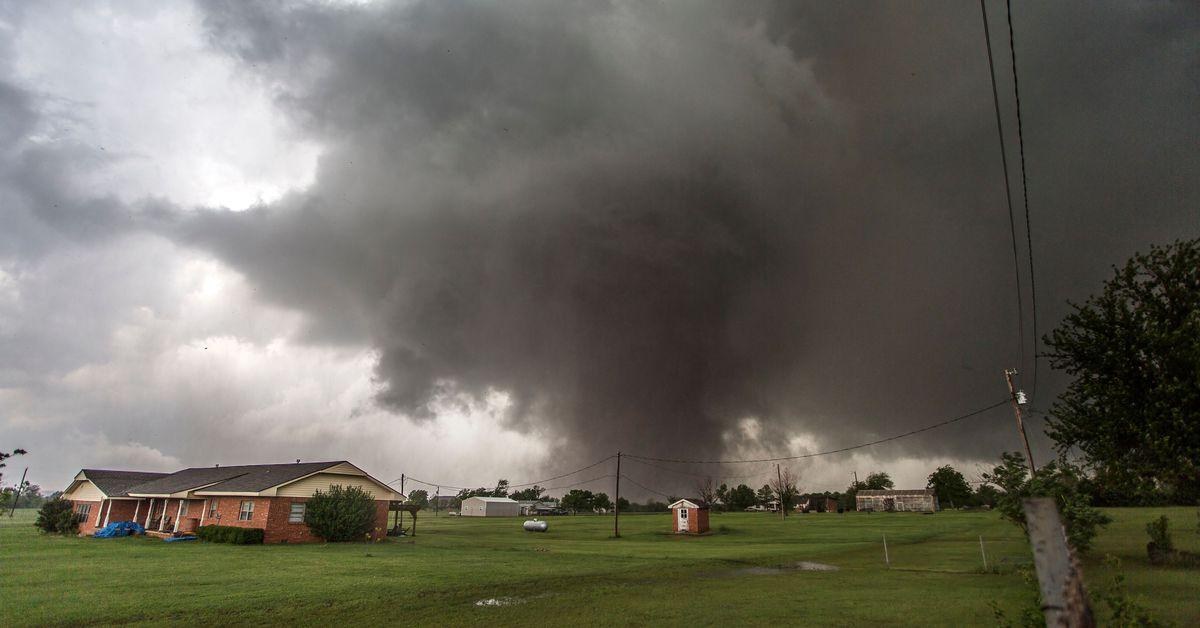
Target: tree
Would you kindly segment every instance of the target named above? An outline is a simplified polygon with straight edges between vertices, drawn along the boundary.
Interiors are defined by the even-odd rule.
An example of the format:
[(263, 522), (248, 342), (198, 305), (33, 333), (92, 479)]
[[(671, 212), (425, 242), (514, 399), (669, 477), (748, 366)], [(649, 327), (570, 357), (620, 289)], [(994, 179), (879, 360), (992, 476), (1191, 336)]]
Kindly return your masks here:
[(1148, 254), (1136, 254), (1104, 284), (1103, 291), (1081, 305), (1071, 304), (1073, 311), (1044, 339), (1050, 364), (1075, 378), (1052, 406), (1046, 429), (1061, 454), (1078, 447), (1089, 465), (1112, 478), (1132, 482), (1144, 477), (1174, 487), (1176, 501), (1194, 503), (1200, 491), (1200, 238), (1152, 248)]
[(621, 511), (631, 511), (631, 504), (628, 499), (621, 497), (617, 499), (617, 504)]
[(754, 490), (745, 484), (740, 484), (735, 488), (730, 490), (727, 503), (730, 509), (736, 511), (742, 511), (754, 505), (757, 501), (757, 497)]
[(889, 490), (894, 488), (894, 483), (887, 472), (875, 472), (868, 475), (866, 479), (863, 483), (863, 488), (867, 490)]
[(767, 506), (774, 498), (774, 493), (769, 484), (765, 484), (756, 492), (756, 504), (763, 506)]
[(696, 480), (695, 489), (699, 498), (706, 503), (712, 505), (716, 500), (716, 495), (717, 491), (712, 477), (707, 477)]
[(359, 487), (334, 485), (327, 491), (318, 490), (307, 500), (304, 515), (304, 521), (313, 533), (329, 542), (338, 542), (364, 539), (372, 530), (376, 513), (376, 506), (373, 496)]
[(770, 482), (771, 489), (779, 503), (784, 516), (791, 510), (796, 503), (800, 493), (798, 482), (798, 477), (788, 468), (783, 468), (777, 473), (777, 477)]
[(1079, 552), (1087, 552), (1099, 528), (1111, 522), (1110, 518), (1090, 506), (1087, 494), (1081, 488), (1083, 473), (1078, 467), (1063, 459), (1051, 462), (1039, 469), (1035, 476), (1030, 477), (1025, 458), (1017, 452), (1007, 452), (1002, 455), (1001, 464), (990, 473), (983, 474), (983, 478), (1000, 489), (996, 502), (996, 507), (1003, 517), (1027, 531), (1022, 500), (1031, 497), (1053, 497), (1061, 514), (1068, 541)]
[(512, 492), (509, 496), (512, 499), (520, 501), (540, 501), (546, 490), (539, 486), (536, 485)]
[(421, 489), (410, 491), (407, 499), (408, 503), (423, 508), (429, 504), (428, 496), (428, 491)]
[(969, 505), (972, 495), (972, 491), (969, 484), (961, 473), (949, 465), (944, 465), (928, 476), (927, 488), (933, 489), (936, 493), (939, 504), (946, 505), (953, 509), (956, 505), (961, 506)]
[(495, 488), (490, 493), (488, 496), (497, 497), (506, 497), (508, 493), (508, 489), (509, 481), (505, 479), (499, 479)]
[(994, 508), (999, 500), (1000, 494), (998, 490), (990, 484), (982, 483), (976, 489), (973, 499), (976, 504), (982, 506), (986, 506), (990, 508)]
[(579, 489), (571, 489), (560, 501), (561, 507), (570, 511), (574, 514), (580, 511), (592, 511), (594, 496), (591, 491)]
[(601, 492), (594, 495), (592, 502), (592, 506), (593, 510), (606, 512), (612, 509), (612, 502), (607, 494)]
[[(9, 453), (0, 451), (0, 470), (6, 467), (6, 460), (14, 456), (23, 455), (27, 454), (28, 451), (18, 448)], [(2, 480), (3, 476), (2, 472), (0, 472), (0, 480)]]
[(723, 510), (729, 510), (729, 488), (724, 482), (715, 490), (715, 497), (723, 507)]
[(77, 532), (78, 526), (83, 520), (83, 516), (74, 511), (72, 501), (60, 499), (46, 501), (39, 510), (34, 525), (45, 533), (72, 534)]

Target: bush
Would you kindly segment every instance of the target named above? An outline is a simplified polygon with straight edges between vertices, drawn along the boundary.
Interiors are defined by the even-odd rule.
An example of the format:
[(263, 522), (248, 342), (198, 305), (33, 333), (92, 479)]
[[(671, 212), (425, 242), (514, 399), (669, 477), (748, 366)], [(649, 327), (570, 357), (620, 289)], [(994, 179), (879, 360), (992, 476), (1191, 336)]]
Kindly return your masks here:
[(200, 540), (219, 543), (225, 543), (245, 545), (250, 544), (262, 544), (264, 540), (265, 530), (260, 528), (252, 528), (233, 526), (211, 525), (197, 527), (196, 535)]
[(328, 542), (342, 542), (367, 538), (372, 530), (376, 514), (376, 505), (373, 496), (361, 488), (353, 486), (345, 487), (334, 485), (326, 492), (318, 490), (306, 503), (304, 521), (313, 533)]
[(1089, 495), (1081, 489), (1085, 475), (1079, 467), (1062, 459), (1045, 464), (1031, 479), (1024, 457), (1017, 453), (1003, 453), (1002, 463), (989, 474), (983, 474), (983, 479), (999, 488), (1001, 492), (996, 497), (996, 507), (1005, 518), (1026, 530), (1022, 500), (1031, 497), (1053, 497), (1062, 517), (1069, 544), (1080, 553), (1087, 552), (1099, 528), (1111, 522), (1110, 518), (1091, 506)]
[(34, 525), (46, 533), (71, 534), (77, 533), (79, 524), (83, 521), (84, 517), (73, 511), (73, 503), (68, 500), (57, 498), (45, 502), (39, 510), (37, 518)]
[(1151, 554), (1155, 549), (1168, 552), (1174, 549), (1173, 542), (1169, 529), (1169, 519), (1165, 516), (1160, 516), (1159, 518), (1151, 522), (1146, 525), (1146, 530), (1151, 540)]

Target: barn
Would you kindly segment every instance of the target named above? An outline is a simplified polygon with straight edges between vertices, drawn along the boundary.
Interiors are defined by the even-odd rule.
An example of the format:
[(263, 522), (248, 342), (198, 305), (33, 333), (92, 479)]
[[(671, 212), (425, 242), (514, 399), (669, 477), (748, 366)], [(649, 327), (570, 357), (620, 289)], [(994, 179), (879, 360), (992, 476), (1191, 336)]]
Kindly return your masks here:
[(910, 489), (906, 490), (861, 490), (856, 493), (856, 511), (881, 511), (888, 512), (899, 511), (922, 512), (936, 512), (939, 508), (937, 497), (933, 489)]
[(517, 501), (504, 497), (476, 497), (467, 498), (462, 500), (460, 514), (464, 516), (494, 517), (499, 516), (520, 516), (520, 505)]

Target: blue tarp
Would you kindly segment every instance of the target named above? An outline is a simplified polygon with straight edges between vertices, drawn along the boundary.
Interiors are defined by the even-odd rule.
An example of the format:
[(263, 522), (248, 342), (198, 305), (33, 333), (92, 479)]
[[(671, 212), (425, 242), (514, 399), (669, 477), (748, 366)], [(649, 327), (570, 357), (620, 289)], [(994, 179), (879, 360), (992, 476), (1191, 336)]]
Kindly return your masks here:
[(197, 540), (197, 537), (193, 535), (189, 535), (187, 536), (173, 537), (163, 538), (164, 542), (169, 542), (190, 541)]
[(93, 535), (96, 538), (114, 538), (127, 536), (131, 534), (144, 534), (145, 530), (143, 526), (133, 521), (110, 522), (107, 526)]

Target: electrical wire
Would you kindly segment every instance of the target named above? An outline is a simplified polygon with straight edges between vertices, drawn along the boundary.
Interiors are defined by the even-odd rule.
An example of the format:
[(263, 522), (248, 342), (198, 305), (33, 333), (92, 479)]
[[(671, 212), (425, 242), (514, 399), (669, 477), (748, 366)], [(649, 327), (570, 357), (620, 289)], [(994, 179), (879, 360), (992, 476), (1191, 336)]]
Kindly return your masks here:
[(1027, 181), (1020, 96), (1012, 17), (1012, 5), (1011, 0), (1006, 1), (1014, 95), (1015, 99), (1024, 208), (1026, 232), (1026, 240), (1029, 269), (1031, 305), (1032, 311), (1033, 349), (1033, 378), (1031, 398), (1036, 397), (1038, 380), (1038, 336), (1037, 295), (1035, 278)]
[(959, 416), (900, 434), (869, 442), (832, 450), (791, 456), (758, 459), (736, 460), (702, 460), (674, 459), (626, 454), (622, 456), (635, 459), (658, 462), (693, 464), (734, 464), (764, 462), (774, 462), (809, 458), (833, 454), (876, 445), (924, 432), (967, 419), (1004, 405), (1011, 403), (1011, 398), (1007, 397), (1001, 401)]
[(634, 480), (625, 474), (621, 474), (621, 478), (626, 480), (636, 486), (644, 490), (669, 499), (672, 496), (662, 492), (649, 488)]
[(1004, 180), (1004, 187), (1010, 227), (1018, 315), (1017, 319), (1018, 329), (1017, 362), (1023, 369), (1025, 344), (1024, 331), (1024, 313), (1017, 234), (1012, 199), (1010, 178), (1004, 132), (1000, 107), (990, 34), (990, 30), (985, 0), (980, 1), (989, 68)]
[[(572, 471), (548, 478), (532, 482), (515, 484), (508, 484), (507, 488), (527, 487), (567, 477), (576, 473), (590, 469), (606, 462), (616, 457), (614, 453), (592, 464), (576, 469)], [(418, 479), (411, 476), (405, 476), (405, 480), (413, 481), (427, 486), (453, 489), (460, 490), (473, 490), (473, 487), (463, 487), (455, 486), (443, 483), (433, 483)], [(393, 484), (401, 481), (400, 477), (387, 484)]]
[(715, 476), (712, 474), (697, 473), (675, 469), (659, 465), (637, 458), (630, 457), (629, 459), (634, 462), (665, 471), (683, 475), (706, 479), (711, 479), (715, 481), (740, 480), (774, 474), (774, 470), (768, 470), (756, 473), (750, 474), (732, 476), (728, 475), (723, 475)]

